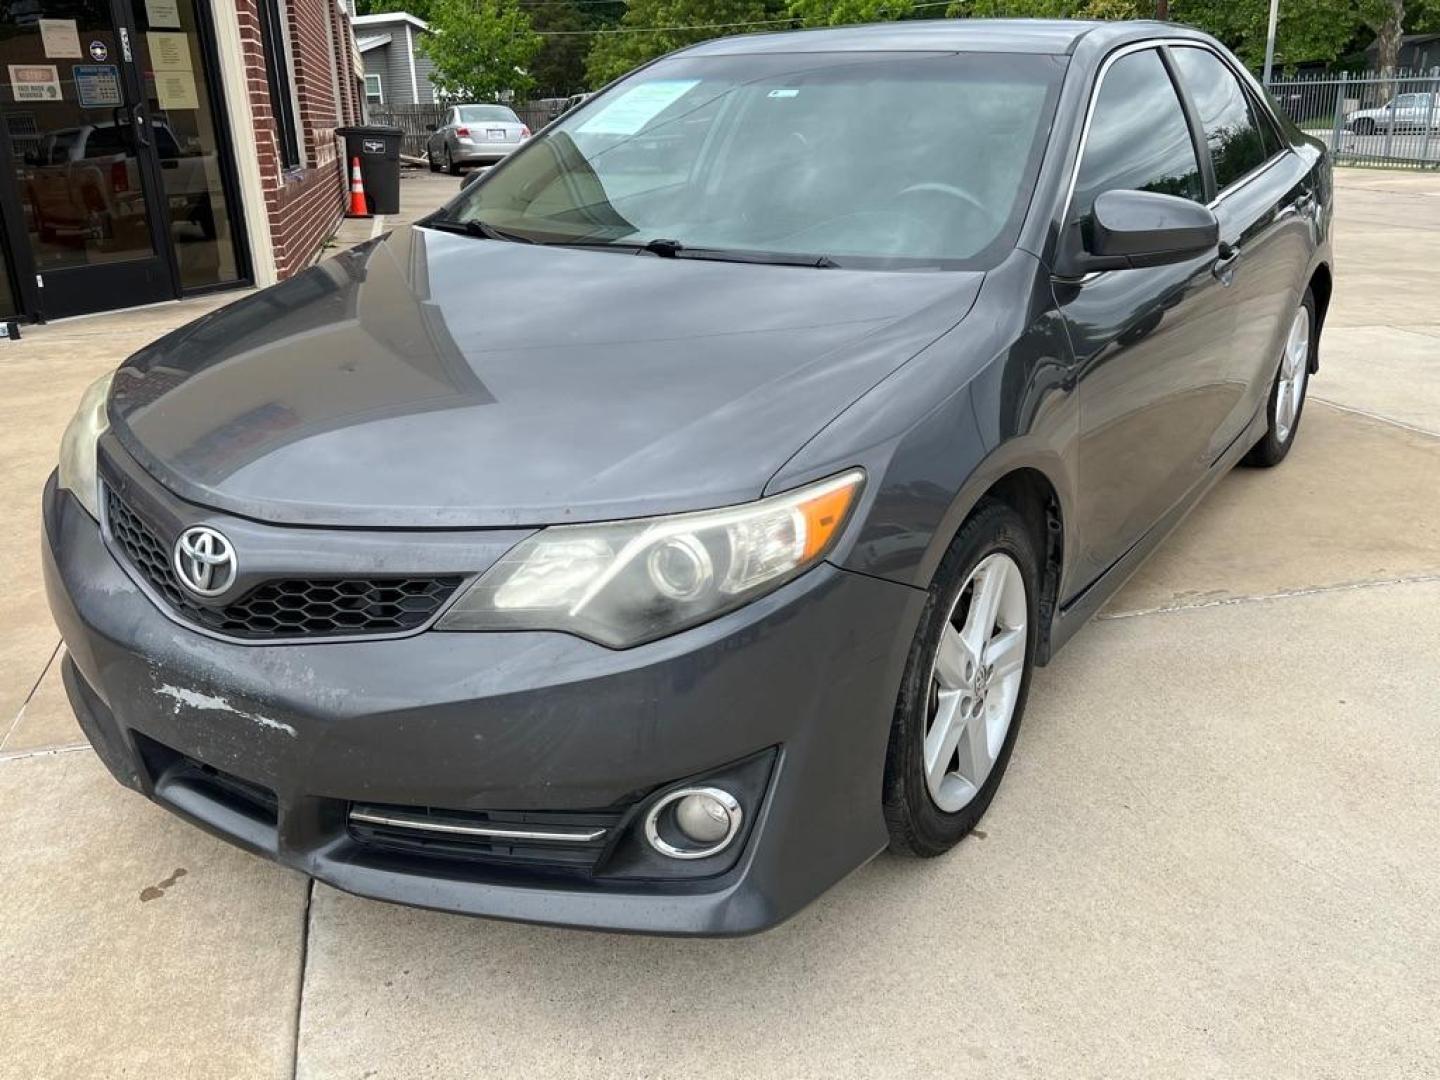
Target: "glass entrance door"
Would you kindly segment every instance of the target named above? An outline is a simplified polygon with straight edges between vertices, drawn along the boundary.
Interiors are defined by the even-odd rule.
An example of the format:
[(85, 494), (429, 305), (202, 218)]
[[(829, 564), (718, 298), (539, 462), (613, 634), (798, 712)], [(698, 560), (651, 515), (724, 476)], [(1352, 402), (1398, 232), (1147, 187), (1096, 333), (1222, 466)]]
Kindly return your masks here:
[(42, 317), (51, 318), (175, 298), (178, 294), (173, 256), (165, 238), (156, 134), (136, 64), (135, 31), (127, 0), (29, 0), (0, 6), (0, 115), (8, 159), (0, 176), (0, 195), (11, 230), (16, 277)]

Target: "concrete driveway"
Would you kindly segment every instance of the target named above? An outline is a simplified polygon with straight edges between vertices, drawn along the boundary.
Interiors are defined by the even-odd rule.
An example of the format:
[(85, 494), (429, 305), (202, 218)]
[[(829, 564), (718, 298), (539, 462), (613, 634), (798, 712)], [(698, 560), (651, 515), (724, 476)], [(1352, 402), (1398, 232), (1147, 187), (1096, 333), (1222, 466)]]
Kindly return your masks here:
[(37, 495), (81, 387), (144, 342), (218, 300), (39, 327), (0, 355), (0, 851), (0, 1076), (426, 1077), (1415, 1077), (1440, 1075), (1440, 345), (1440, 177), (1356, 170), (1340, 173), (1337, 291), (1297, 449), (1280, 469), (1228, 477), (1094, 623), (1037, 678), (1008, 779), (980, 829), (947, 858), (919, 863), (882, 856), (782, 928), (752, 939), (716, 942), (627, 938), (467, 920), (354, 899), (213, 841), (113, 783), (83, 742), (65, 704), (37, 568)]

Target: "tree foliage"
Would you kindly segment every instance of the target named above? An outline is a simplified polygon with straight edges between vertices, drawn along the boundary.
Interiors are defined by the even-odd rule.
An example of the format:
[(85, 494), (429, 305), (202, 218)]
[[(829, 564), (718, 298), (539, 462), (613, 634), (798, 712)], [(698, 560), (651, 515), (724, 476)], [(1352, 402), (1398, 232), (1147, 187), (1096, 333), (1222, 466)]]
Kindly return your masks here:
[(788, 0), (787, 11), (805, 27), (831, 26), (899, 20), (916, 15), (915, 0)]
[(420, 45), (434, 64), (433, 83), (442, 98), (477, 101), (492, 100), (506, 89), (522, 95), (535, 84), (529, 68), (545, 40), (533, 31), (529, 18), (514, 0), (431, 0), (429, 22), (432, 33), (425, 36)]
[(587, 61), (587, 71), (591, 87), (596, 88), (641, 64), (676, 49), (715, 37), (755, 30), (783, 28), (768, 24), (771, 19), (784, 18), (784, 9), (774, 0), (631, 0), (616, 30), (638, 32), (598, 33)]
[(397, 12), (404, 12), (428, 22), (433, 0), (357, 0), (357, 15), (364, 15)]
[(530, 72), (534, 80), (534, 89), (537, 96), (566, 96), (584, 89), (586, 84), (585, 63), (594, 35), (586, 32), (594, 28), (596, 21), (578, 6), (563, 0), (547, 0), (525, 9), (531, 20), (533, 29), (543, 35), (543, 44), (531, 66)]
[[(1404, 0), (1281, 0), (1277, 30), (1276, 64), (1289, 65), (1310, 61), (1331, 61), (1344, 53), (1365, 20), (1365, 10), (1386, 7)], [(1191, 24), (1215, 36), (1238, 54), (1246, 64), (1257, 68), (1263, 63), (1268, 29), (1269, 0), (1170, 0), (1169, 12), (1171, 20)], [(955, 0), (946, 13), (955, 16), (1125, 19), (1155, 17), (1156, 6), (1153, 0)]]

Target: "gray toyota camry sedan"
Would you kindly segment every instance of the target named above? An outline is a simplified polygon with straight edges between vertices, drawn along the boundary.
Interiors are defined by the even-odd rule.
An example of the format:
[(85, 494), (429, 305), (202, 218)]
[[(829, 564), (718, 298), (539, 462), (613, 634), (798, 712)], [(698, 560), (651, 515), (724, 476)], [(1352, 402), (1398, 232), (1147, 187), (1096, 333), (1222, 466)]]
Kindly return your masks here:
[(218, 836), (357, 894), (464, 913), (596, 928), (682, 934), (742, 934), (775, 925), (884, 849), (936, 857), (965, 837), (989, 806), (1015, 747), (1030, 679), (1229, 468), (1278, 465), (1295, 443), (1332, 287), (1330, 165), (1227, 51), (1206, 36), (1166, 23), (915, 22), (714, 40), (649, 64), (566, 115), (435, 214), (192, 323), (143, 349), (86, 393), (43, 497), (49, 603), (67, 644), (64, 683), (89, 740), (119, 781)]

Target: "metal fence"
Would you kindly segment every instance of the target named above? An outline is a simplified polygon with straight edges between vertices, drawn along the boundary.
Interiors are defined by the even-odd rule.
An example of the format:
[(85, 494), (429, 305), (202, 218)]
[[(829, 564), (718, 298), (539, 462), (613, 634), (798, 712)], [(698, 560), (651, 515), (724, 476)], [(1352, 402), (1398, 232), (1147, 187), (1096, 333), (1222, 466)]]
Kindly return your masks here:
[[(370, 106), (367, 111), (368, 123), (400, 127), (404, 132), (402, 153), (417, 158), (424, 158), (428, 135), (436, 127), (444, 123), (450, 105), (444, 103), (382, 106)], [(559, 99), (528, 103), (509, 103), (519, 118), (534, 132), (548, 124), (560, 111)]]
[(1371, 72), (1361, 74), (1329, 73), (1272, 79), (1269, 88), (1274, 99), (1304, 131), (1329, 145), (1338, 164), (1398, 166), (1412, 168), (1440, 168), (1440, 67), (1424, 73), (1409, 72), (1386, 76)]

